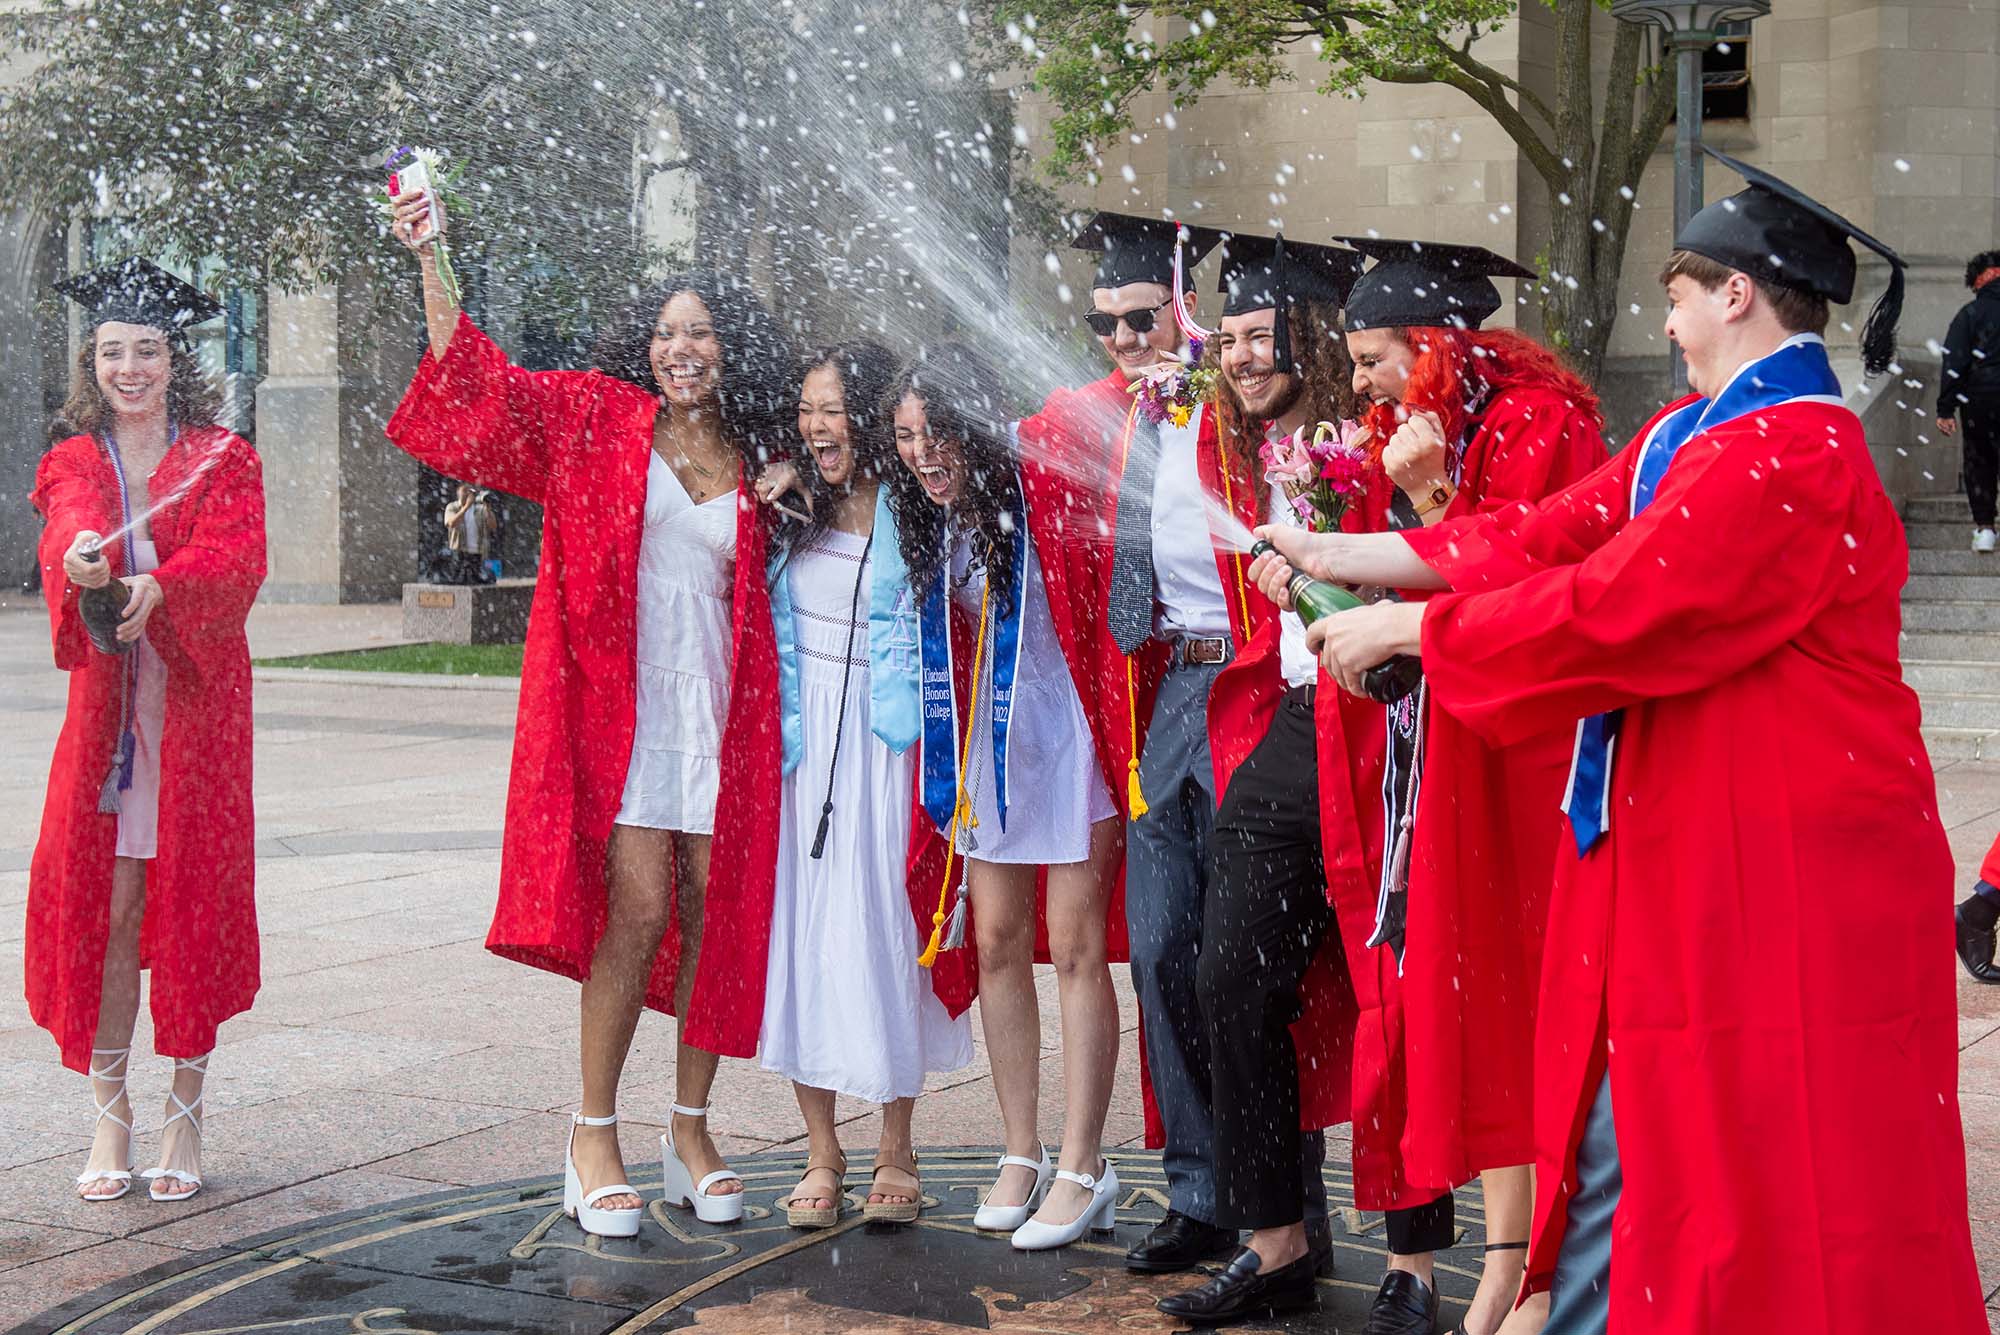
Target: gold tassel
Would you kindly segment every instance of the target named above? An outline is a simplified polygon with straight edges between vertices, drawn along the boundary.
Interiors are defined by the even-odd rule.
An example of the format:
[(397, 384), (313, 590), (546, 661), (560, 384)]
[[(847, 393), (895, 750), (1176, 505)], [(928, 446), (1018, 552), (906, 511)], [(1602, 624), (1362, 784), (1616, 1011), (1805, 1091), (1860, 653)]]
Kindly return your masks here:
[(1126, 667), (1128, 703), (1128, 735), (1130, 754), (1128, 765), (1128, 819), (1134, 821), (1144, 816), (1150, 809), (1144, 797), (1139, 776), (1139, 750), (1136, 721), (1136, 671), (1131, 656), (1127, 655), (1125, 661)]
[(1135, 821), (1147, 814), (1150, 809), (1144, 797), (1139, 776), (1139, 762), (1136, 757), (1128, 764), (1128, 804), (1129, 818)]
[[(931, 935), (918, 961), (921, 968), (934, 967), (940, 948), (953, 948), (963, 944), (963, 922), (959, 922), (957, 942), (946, 944), (947, 902), (951, 888), (953, 867), (961, 825), (965, 820), (976, 826), (976, 817), (972, 817), (966, 787), (972, 729), (969, 723), (960, 748), (957, 781), (957, 797), (947, 837), (947, 860), (937, 908), (933, 915)], [(981, 606), (972, 672), (968, 717), (976, 719), (979, 682), (986, 636), (991, 583), (982, 590)], [(961, 917), (955, 907), (952, 917)]]

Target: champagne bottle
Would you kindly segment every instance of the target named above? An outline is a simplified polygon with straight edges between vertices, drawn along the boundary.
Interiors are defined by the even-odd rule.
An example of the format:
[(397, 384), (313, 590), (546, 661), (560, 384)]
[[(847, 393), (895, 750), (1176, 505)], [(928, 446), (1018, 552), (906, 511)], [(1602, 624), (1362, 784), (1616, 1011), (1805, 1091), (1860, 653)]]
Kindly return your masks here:
[[(1315, 579), (1295, 569), (1287, 589), (1302, 620), (1309, 625), (1324, 617), (1365, 605), (1362, 599), (1337, 585)], [(1421, 682), (1422, 668), (1419, 659), (1404, 655), (1398, 655), (1366, 672), (1364, 682), (1366, 693), (1371, 699), (1384, 704), (1394, 703), (1414, 691)], [(1250, 547), (1252, 557), (1279, 554), (1269, 543), (1259, 540)]]
[[(129, 599), (129, 591), (122, 582), (114, 579), (104, 586), (82, 589), (79, 595), (78, 609), (91, 642), (99, 651), (114, 655), (124, 654), (132, 650), (133, 644), (119, 640), (116, 633), (123, 620), (123, 607)], [(85, 559), (93, 563), (105, 560), (99, 547), (85, 553)]]

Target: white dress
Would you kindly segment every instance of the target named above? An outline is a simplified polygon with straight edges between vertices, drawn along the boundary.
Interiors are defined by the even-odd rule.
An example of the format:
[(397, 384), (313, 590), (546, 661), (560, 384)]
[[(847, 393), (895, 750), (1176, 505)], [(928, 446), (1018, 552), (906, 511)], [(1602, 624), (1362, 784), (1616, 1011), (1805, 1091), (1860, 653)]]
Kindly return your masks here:
[(720, 744), (728, 706), (737, 493), (733, 490), (696, 506), (670, 466), (655, 452), (649, 457), (643, 536), (638, 565), (636, 727), (617, 823), (694, 834), (712, 834), (718, 785)]
[[(924, 944), (911, 909), (905, 873), (919, 746), (897, 755), (871, 733), (867, 584), (862, 584), (851, 659), (847, 654), (857, 578), (867, 579), (863, 537), (829, 530), (792, 556), (784, 571), (795, 609), (803, 750), (802, 762), (784, 779), (760, 1052), (762, 1066), (801, 1083), (880, 1104), (921, 1093), (927, 1073), (963, 1069), (972, 1057), (969, 1014), (952, 1019), (932, 990), (930, 973), (916, 962)], [(809, 856), (826, 797), (837, 729), (841, 734), (830, 822), (821, 860)], [(843, 677), (848, 680), (844, 730), (839, 726)]]
[[(135, 680), (132, 723), (135, 740), (132, 785), (120, 793), (116, 856), (149, 860), (156, 857), (161, 765), (161, 741), (164, 729), (166, 665), (147, 638), (141, 636), (132, 651)], [(134, 574), (149, 573), (159, 566), (155, 542), (134, 537), (130, 541)]]
[[(1000, 618), (998, 596), (993, 600), (971, 736), (967, 780), (977, 821), (969, 858), (999, 864), (1058, 865), (1088, 861), (1092, 825), (1116, 814), (1098, 759), (1088, 722), (1056, 633), (1033, 540), (1024, 538), (1025, 571), (1020, 651), (1007, 739), (1009, 791), (1006, 828), (1003, 832), (997, 806), (991, 703), (993, 634)], [(972, 562), (970, 535), (962, 535), (952, 551), (951, 576), (954, 600), (977, 621), (985, 579), (978, 571), (967, 577)], [(961, 852), (969, 840), (961, 834)]]

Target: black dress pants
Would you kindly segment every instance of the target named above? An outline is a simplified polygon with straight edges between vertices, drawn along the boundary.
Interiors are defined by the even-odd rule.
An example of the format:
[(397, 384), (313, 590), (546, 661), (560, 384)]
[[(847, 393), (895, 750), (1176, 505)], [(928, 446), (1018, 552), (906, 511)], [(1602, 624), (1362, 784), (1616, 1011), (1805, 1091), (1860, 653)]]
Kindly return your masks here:
[[(1321, 840), (1312, 686), (1287, 692), (1266, 735), (1229, 781), (1209, 840), (1210, 886), (1205, 911), (1196, 991), (1209, 1029), (1218, 1225), (1254, 1229), (1283, 1227), (1303, 1219), (1304, 1203), (1299, 1175), (1301, 1103), (1296, 1054), (1289, 1027), (1301, 1014), (1300, 984), (1327, 931), (1338, 929), (1326, 896)], [(1404, 1255), (1450, 1246), (1455, 1225), (1449, 1192), (1423, 1206), (1390, 1212), (1387, 1228), (1392, 1249)]]
[(1964, 402), (1958, 410), (1962, 435), (1962, 466), (1967, 497), (1975, 528), (1993, 528), (1996, 520), (1996, 482), (2000, 482), (2000, 398), (1981, 395)]

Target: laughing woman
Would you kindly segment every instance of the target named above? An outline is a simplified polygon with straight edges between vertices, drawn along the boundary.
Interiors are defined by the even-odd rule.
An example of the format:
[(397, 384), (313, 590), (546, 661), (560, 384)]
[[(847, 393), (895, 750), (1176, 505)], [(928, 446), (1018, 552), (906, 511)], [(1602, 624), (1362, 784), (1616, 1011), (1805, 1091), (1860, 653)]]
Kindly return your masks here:
[[(983, 1021), (1007, 1143), (1000, 1178), (974, 1219), (981, 1229), (1012, 1232), (1017, 1249), (1057, 1248), (1113, 1223), (1118, 1179), (1100, 1149), (1117, 1053), (1117, 1016), (1107, 960), (1106, 922), (1117, 837), (1114, 806), (1052, 615), (994, 372), (968, 349), (948, 344), (929, 353), (904, 374), (893, 396), (895, 442), (903, 464), (891, 485), (891, 505), (919, 614), (924, 690), (923, 797), (930, 818), (963, 852), (977, 947)], [(1041, 1024), (1032, 970), (1038, 927), (1037, 886), (1046, 870), (1046, 936), (1058, 977), (1065, 1067), (1065, 1144), (1053, 1165), (1036, 1132)], [(952, 606), (971, 627), (968, 647), (954, 648), (949, 630)]]
[[(784, 746), (782, 784), (745, 784), (744, 801), (761, 789), (779, 810), (774, 884), (761, 1042), (762, 1066), (790, 1077), (809, 1132), (808, 1171), (783, 1206), (793, 1227), (824, 1228), (839, 1219), (846, 1165), (834, 1121), (836, 1093), (884, 1105), (881, 1137), (864, 1215), (879, 1222), (913, 1222), (921, 1208), (911, 1132), (912, 1107), (928, 1073), (959, 1070), (971, 1060), (969, 971), (959, 959), (933, 972), (919, 964), (942, 866), (942, 842), (916, 814), (919, 721), (915, 613), (881, 481), (896, 464), (883, 407), (895, 366), (885, 349), (858, 341), (815, 353), (805, 365), (797, 410), (815, 522), (790, 536), (774, 562), (770, 588), (777, 680), (763, 725), (780, 727)], [(718, 887), (735, 876), (739, 861), (727, 849)]]
[(756, 1029), (743, 1036), (743, 955), (735, 922), (703, 922), (731, 665), (744, 586), (763, 581), (764, 525), (741, 480), (779, 440), (776, 394), (785, 381), (784, 346), (767, 311), (739, 280), (705, 273), (672, 278), (635, 302), (601, 345), (598, 370), (532, 373), (517, 367), (445, 297), (428, 228), (429, 200), (414, 192), (397, 199), (396, 235), (419, 256), (430, 348), (387, 432), (400, 448), (447, 474), (544, 504), (543, 552), (525, 651), (498, 904), (487, 946), (499, 955), (581, 980), (582, 1103), (566, 1155), (565, 1207), (589, 1233), (628, 1237), (638, 1230), (642, 1201), (627, 1179), (615, 1129), (618, 1082), (642, 1004), (680, 1016), (671, 1128), (661, 1139), (667, 1201), (714, 1223), (742, 1218), (741, 1180), (724, 1165), (705, 1121), (719, 1052), (748, 1054)]
[[(201, 1188), (202, 1085), (219, 1024), (249, 1007), (260, 982), (255, 906), (250, 663), (244, 624), (265, 573), (264, 500), (259, 459), (252, 445), (213, 422), (216, 401), (189, 349), (186, 328), (222, 313), (217, 303), (142, 259), (72, 278), (61, 290), (85, 307), (87, 331), (63, 417), (70, 433), (43, 457), (31, 499), (45, 521), (39, 551), (56, 666), (68, 673), (68, 698), (29, 879), (24, 987), (32, 1017), (57, 1038), (65, 1066), (90, 1073), (99, 1114), (90, 1159), (76, 1186), (84, 1201), (116, 1200), (131, 1189), (132, 1110), (124, 1088), (143, 970), (150, 970), (154, 1050), (174, 1059), (175, 1076), (149, 1192), (154, 1201), (185, 1201)], [(109, 588), (115, 628), (91, 625), (86, 597)]]

